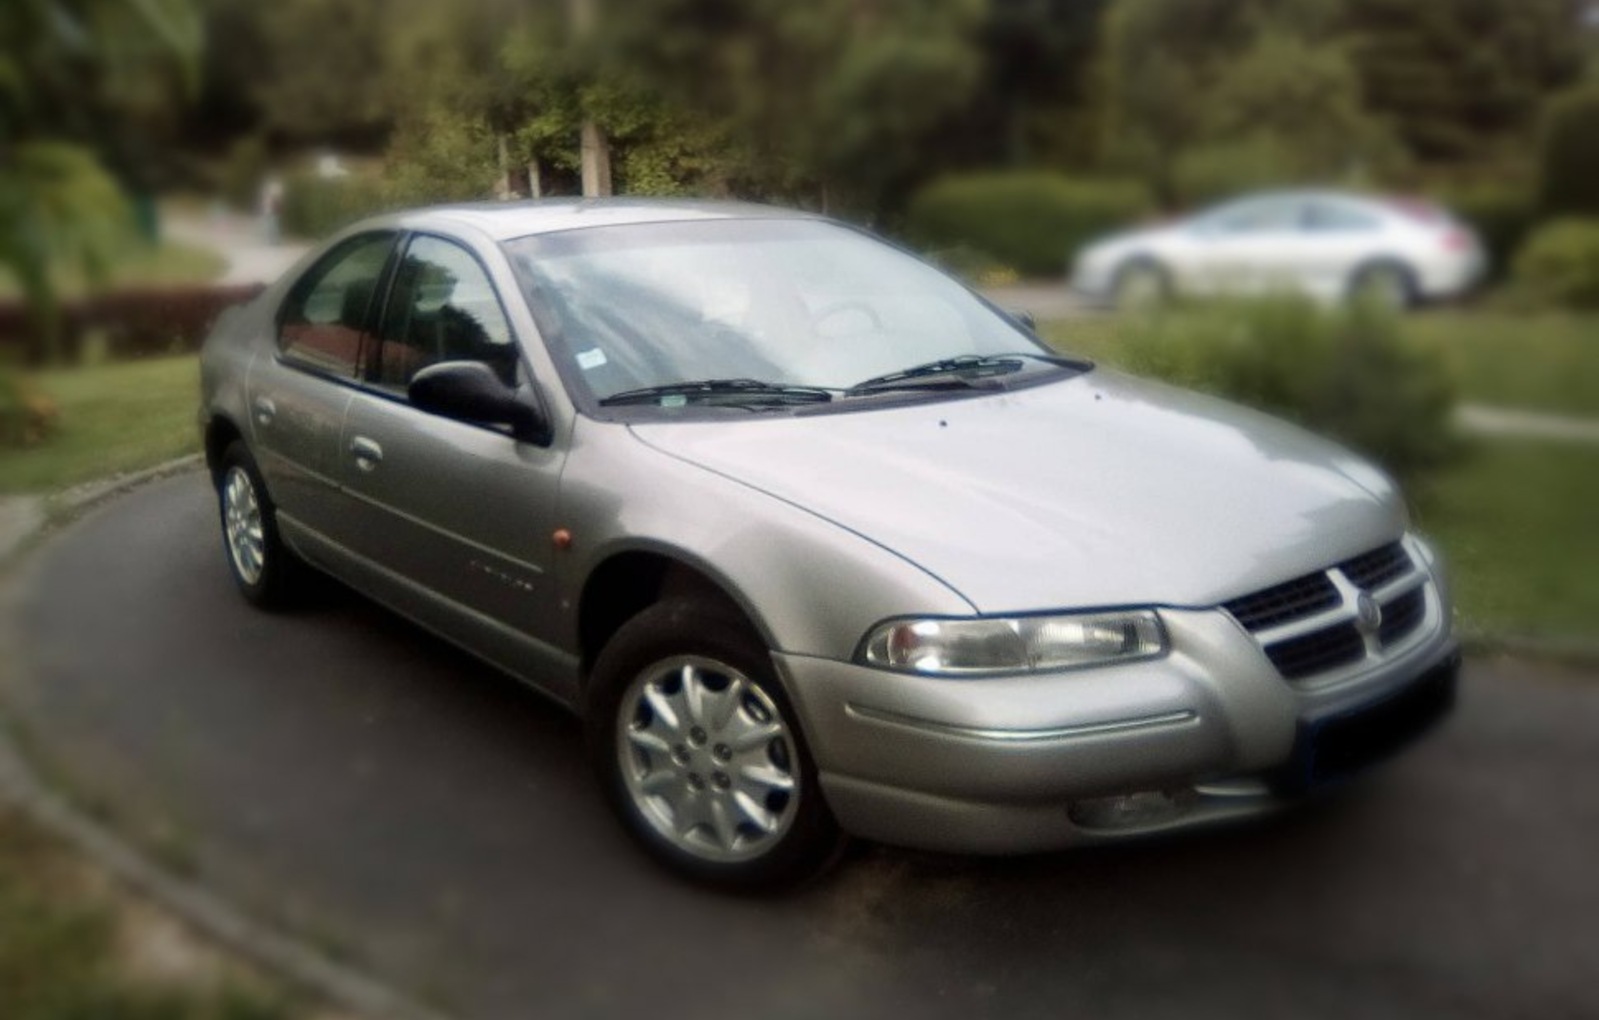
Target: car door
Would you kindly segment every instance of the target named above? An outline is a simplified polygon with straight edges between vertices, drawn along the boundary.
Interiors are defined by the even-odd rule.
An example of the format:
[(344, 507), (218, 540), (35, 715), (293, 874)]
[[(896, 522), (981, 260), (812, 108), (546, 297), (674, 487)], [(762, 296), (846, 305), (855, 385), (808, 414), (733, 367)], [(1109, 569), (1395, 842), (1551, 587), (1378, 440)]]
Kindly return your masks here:
[(393, 231), (360, 234), (336, 246), (308, 269), (288, 292), (275, 320), (277, 347), (274, 357), (255, 359), (247, 381), (252, 446), (268, 484), (281, 524), (292, 532), (307, 529), (324, 538), (339, 530), (339, 446), (345, 410), (354, 390), (362, 345), (366, 342), (376, 310), (376, 294), (397, 238)]
[(1199, 222), (1193, 229), (1193, 244), (1188, 256), (1191, 264), (1188, 275), (1193, 290), (1206, 293), (1259, 293), (1273, 289), (1297, 287), (1305, 252), (1306, 235), (1303, 229), (1303, 201), (1285, 195), (1244, 201), (1225, 208)]
[(1308, 287), (1318, 296), (1331, 300), (1345, 296), (1354, 276), (1361, 266), (1375, 256), (1384, 254), (1383, 221), (1376, 212), (1357, 203), (1330, 196), (1317, 198), (1309, 203), (1306, 219), (1306, 232), (1311, 244), (1304, 261)]
[(452, 420), (412, 407), (405, 392), (412, 377), (424, 367), (443, 361), (473, 360), (488, 364), (508, 385), (531, 383), (500, 296), (482, 262), (465, 244), (440, 236), (420, 234), (409, 237), (394, 269), (375, 342), (362, 365), (363, 383), (347, 406), (339, 451), (352, 549), (389, 576), (391, 600), (453, 636), (481, 626), (485, 619), (553, 645), (552, 523), (562, 457), (557, 449), (514, 439), (505, 429)]

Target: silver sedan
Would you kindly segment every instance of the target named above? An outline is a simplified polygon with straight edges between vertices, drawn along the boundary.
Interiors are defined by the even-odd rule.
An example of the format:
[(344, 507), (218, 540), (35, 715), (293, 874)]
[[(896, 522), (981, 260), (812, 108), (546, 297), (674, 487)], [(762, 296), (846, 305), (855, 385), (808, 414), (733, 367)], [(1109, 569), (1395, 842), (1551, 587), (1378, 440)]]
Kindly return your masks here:
[(1258, 294), (1271, 291), (1298, 292), (1325, 303), (1363, 299), (1396, 308), (1463, 295), (1481, 278), (1487, 266), (1482, 247), (1474, 232), (1436, 205), (1416, 200), (1380, 199), (1332, 191), (1259, 193), (1162, 225), (1130, 231), (1097, 241), (1077, 253), (1072, 274), (1072, 288), (1088, 299), (1125, 308), (1147, 306), (1177, 295)]
[(1433, 550), (1408, 528), (1402, 497), (1382, 473), (1339, 447), (1248, 410), (1062, 357), (954, 280), (857, 230), (817, 217), (750, 205), (568, 202), (435, 208), (369, 220), (336, 237), (216, 329), (203, 351), (201, 427), (219, 498), (226, 562), (244, 596), (266, 608), (291, 602), (309, 569), (328, 572), (578, 713), (601, 785), (625, 826), (662, 863), (705, 882), (741, 888), (795, 882), (831, 861), (845, 835), (964, 852), (1018, 852), (1127, 837), (1273, 810), (1356, 773), (1412, 740), (1449, 707), (1457, 659), (1444, 576)]

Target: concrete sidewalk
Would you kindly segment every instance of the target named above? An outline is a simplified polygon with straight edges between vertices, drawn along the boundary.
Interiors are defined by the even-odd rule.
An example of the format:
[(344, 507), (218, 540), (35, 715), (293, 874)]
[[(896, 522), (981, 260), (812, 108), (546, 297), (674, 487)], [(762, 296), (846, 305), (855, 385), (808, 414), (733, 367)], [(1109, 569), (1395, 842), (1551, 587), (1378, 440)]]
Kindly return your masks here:
[(210, 215), (171, 213), (163, 219), (163, 230), (172, 240), (217, 252), (227, 261), (227, 268), (219, 282), (229, 284), (270, 284), (278, 278), (313, 246), (300, 240), (284, 240), (274, 245), (264, 238), (259, 220), (229, 212), (218, 212)]

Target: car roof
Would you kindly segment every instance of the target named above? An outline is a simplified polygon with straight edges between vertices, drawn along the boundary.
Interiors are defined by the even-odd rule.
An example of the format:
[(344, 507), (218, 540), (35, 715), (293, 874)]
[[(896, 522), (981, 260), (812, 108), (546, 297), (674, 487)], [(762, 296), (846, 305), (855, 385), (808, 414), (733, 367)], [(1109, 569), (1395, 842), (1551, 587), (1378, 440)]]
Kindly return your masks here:
[(720, 219), (812, 219), (812, 214), (779, 207), (727, 201), (614, 198), (565, 198), (499, 202), (493, 201), (437, 206), (399, 212), (365, 222), (364, 227), (387, 225), (412, 230), (458, 226), (471, 227), (497, 241), (591, 227)]

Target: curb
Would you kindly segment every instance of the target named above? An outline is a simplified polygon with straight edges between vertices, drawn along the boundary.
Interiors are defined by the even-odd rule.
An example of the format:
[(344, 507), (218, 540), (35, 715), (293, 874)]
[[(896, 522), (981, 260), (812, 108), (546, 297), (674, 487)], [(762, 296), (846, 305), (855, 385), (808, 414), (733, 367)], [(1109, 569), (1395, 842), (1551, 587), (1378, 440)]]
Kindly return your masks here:
[[(450, 1020), (449, 1016), (419, 1003), (375, 977), (333, 959), (286, 932), (253, 919), (200, 882), (174, 876), (106, 824), (97, 821), (48, 784), (17, 745), (7, 712), (0, 704), (0, 799), (9, 801), (124, 884), (147, 897), (203, 934), (291, 984), (314, 993), (332, 1005), (366, 1017), (400, 1020)], [(82, 485), (51, 498), (34, 532), (24, 537), (0, 568), (0, 648), (14, 647), (17, 634), (14, 612), (21, 584), (29, 572), (25, 564), (42, 534), (133, 488), (202, 467), (200, 454), (172, 460), (147, 470)]]

